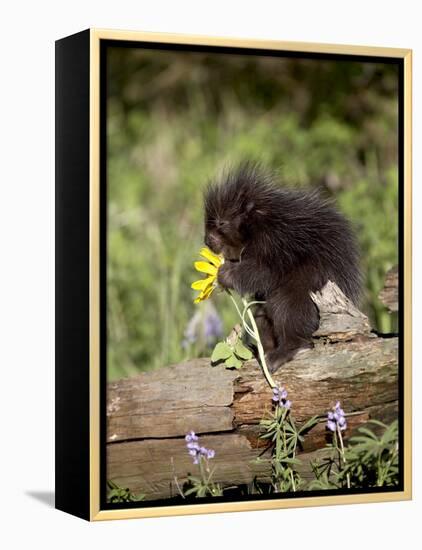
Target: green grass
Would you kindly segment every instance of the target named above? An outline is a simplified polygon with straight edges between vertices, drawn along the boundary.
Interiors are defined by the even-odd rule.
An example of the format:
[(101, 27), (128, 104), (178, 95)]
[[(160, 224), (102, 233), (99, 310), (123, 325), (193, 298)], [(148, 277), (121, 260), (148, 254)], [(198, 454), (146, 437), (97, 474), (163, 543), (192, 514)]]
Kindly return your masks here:
[[(156, 55), (124, 49), (112, 53), (109, 64), (110, 86), (108, 129), (108, 373), (110, 380), (179, 361), (200, 350), (184, 350), (181, 344), (186, 324), (195, 311), (190, 283), (197, 278), (192, 266), (203, 240), (202, 193), (205, 184), (225, 166), (247, 158), (256, 160), (277, 171), (288, 186), (321, 186), (324, 192), (334, 196), (340, 209), (353, 221), (360, 241), (365, 278), (365, 294), (362, 307), (370, 316), (374, 326), (385, 332), (395, 329), (395, 323), (377, 298), (387, 269), (397, 262), (397, 198), (396, 101), (395, 74), (389, 66), (319, 62), (320, 71), (307, 63), (284, 62), (278, 72), (254, 58), (246, 68), (241, 58), (219, 63), (211, 56), (198, 58), (187, 55), (182, 64), (176, 54), (165, 52)], [(228, 332), (237, 320), (229, 299), (223, 295), (212, 298)]]

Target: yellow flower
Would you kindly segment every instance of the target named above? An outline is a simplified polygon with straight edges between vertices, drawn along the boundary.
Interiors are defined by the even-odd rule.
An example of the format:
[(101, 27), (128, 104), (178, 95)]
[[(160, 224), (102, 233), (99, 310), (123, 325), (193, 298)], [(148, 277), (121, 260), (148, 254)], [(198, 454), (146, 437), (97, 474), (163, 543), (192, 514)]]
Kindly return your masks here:
[(200, 272), (208, 275), (206, 278), (193, 282), (191, 286), (192, 289), (201, 291), (194, 301), (194, 303), (198, 303), (207, 299), (208, 299), (217, 285), (217, 278), (218, 270), (224, 261), (223, 257), (221, 255), (217, 255), (207, 248), (202, 248), (199, 253), (203, 257), (209, 261), (198, 261), (194, 263), (196, 270)]

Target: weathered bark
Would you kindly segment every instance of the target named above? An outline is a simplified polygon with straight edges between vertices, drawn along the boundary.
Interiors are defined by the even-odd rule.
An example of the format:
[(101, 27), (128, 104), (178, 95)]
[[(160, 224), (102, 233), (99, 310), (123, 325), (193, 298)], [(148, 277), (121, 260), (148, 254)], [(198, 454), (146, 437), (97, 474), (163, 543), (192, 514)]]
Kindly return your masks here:
[(387, 273), (383, 290), (379, 294), (379, 298), (384, 305), (392, 312), (398, 312), (398, 266), (393, 266)]
[(368, 318), (361, 312), (354, 305), (333, 282), (329, 281), (321, 292), (311, 293), (311, 297), (318, 307), (320, 316), (320, 326), (314, 334), (315, 337), (324, 337), (331, 341), (350, 340), (359, 335), (370, 335), (371, 329)]
[[(215, 469), (213, 479), (225, 486), (248, 484), (255, 479), (269, 480), (270, 470), (267, 461), (255, 461), (259, 455), (267, 456), (264, 442), (260, 437), (259, 423), (272, 409), (272, 393), (256, 361), (250, 361), (238, 371), (228, 370), (221, 366), (211, 367), (208, 357), (189, 361), (108, 384), (107, 430), (108, 452), (107, 477), (135, 492), (145, 493), (148, 500), (175, 496), (178, 490), (176, 480), (182, 485), (189, 473), (195, 474), (196, 470), (186, 449), (184, 435), (192, 429), (199, 435), (204, 446), (215, 449), (216, 455), (212, 462)], [(336, 286), (329, 283), (322, 293), (312, 296), (320, 310), (321, 321), (319, 330), (315, 333), (314, 348), (300, 353), (273, 376), (277, 384), (285, 386), (292, 402), (292, 413), (299, 424), (314, 415), (321, 415), (321, 420), (307, 435), (301, 457), (303, 461), (302, 472), (305, 477), (309, 474), (309, 458), (325, 446), (327, 439), (325, 424), (326, 413), (339, 399), (348, 416), (347, 437), (372, 417), (389, 422), (397, 415), (398, 383), (398, 339), (378, 337), (371, 333), (367, 318), (352, 305)]]

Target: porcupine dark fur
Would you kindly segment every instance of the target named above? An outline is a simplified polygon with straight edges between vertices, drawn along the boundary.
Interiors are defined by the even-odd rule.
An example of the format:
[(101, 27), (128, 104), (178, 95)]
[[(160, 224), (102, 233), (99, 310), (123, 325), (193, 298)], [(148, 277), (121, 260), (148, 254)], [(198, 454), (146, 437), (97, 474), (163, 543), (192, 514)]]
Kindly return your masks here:
[(318, 191), (310, 190), (289, 189), (280, 185), (275, 177), (266, 173), (257, 164), (243, 163), (238, 168), (227, 171), (219, 181), (208, 185), (204, 198), (205, 216), (205, 244), (216, 253), (222, 253), (226, 262), (219, 268), (218, 281), (222, 286), (264, 301), (265, 305), (256, 307), (255, 314), (270, 368), (273, 372), (293, 357), (298, 349), (310, 346), (312, 334), (319, 326), (319, 316), (317, 308), (310, 297), (310, 292), (321, 290), (328, 280), (335, 282), (345, 295), (356, 304), (359, 299), (361, 287), (358, 246), (350, 223), (333, 205), (332, 201), (323, 199)]

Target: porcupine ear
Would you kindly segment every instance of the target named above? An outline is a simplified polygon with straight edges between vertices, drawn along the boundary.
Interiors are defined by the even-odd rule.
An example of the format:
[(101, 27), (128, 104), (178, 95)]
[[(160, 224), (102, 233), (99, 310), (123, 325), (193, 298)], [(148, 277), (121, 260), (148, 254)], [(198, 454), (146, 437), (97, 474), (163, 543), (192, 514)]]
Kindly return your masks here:
[(250, 215), (259, 216), (265, 216), (266, 214), (265, 210), (261, 208), (256, 208), (256, 205), (254, 201), (249, 201), (246, 206), (245, 211), (248, 216)]
[(254, 219), (255, 213), (255, 202), (252, 200), (248, 200), (243, 206), (237, 216), (232, 220), (235, 226), (237, 223), (237, 228), (244, 224), (250, 222), (253, 217)]
[(254, 201), (249, 201), (246, 206), (245, 211), (248, 215), (249, 214), (254, 210), (255, 206), (255, 205)]

